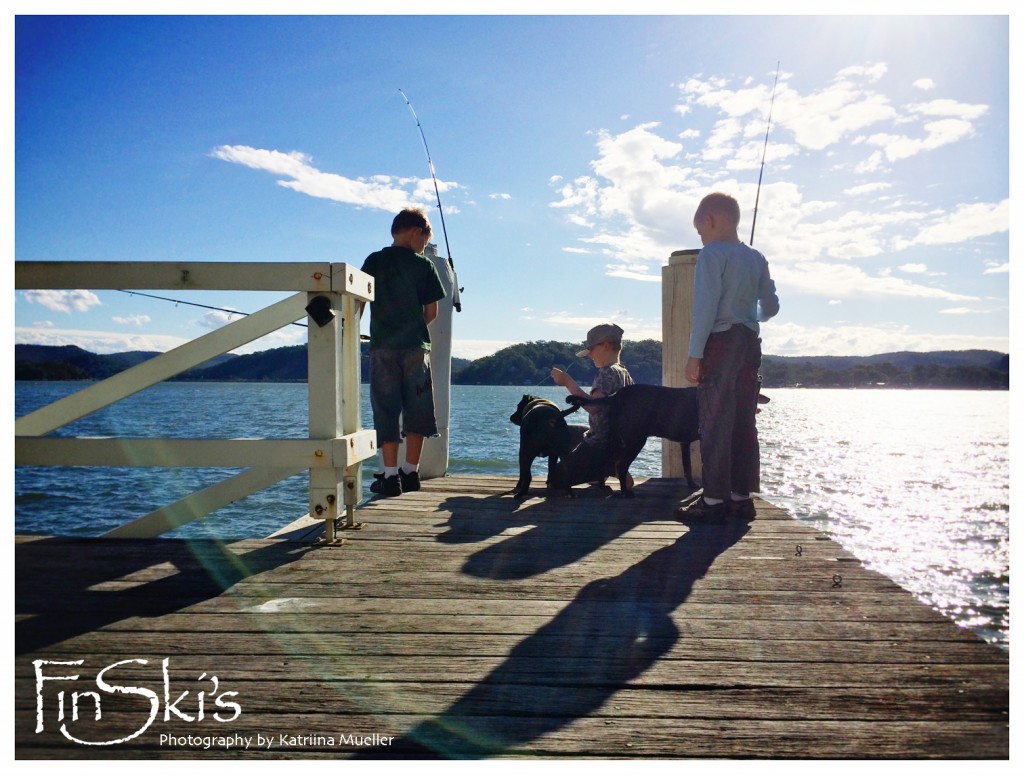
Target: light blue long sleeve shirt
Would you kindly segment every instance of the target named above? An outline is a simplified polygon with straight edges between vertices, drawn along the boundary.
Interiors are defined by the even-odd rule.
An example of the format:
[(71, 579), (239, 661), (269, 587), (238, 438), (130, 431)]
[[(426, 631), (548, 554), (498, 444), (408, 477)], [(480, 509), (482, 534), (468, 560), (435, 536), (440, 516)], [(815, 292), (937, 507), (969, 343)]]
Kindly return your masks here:
[(712, 241), (699, 252), (696, 263), (694, 286), (694, 307), (688, 357), (703, 358), (705, 345), (710, 334), (727, 330), (737, 324), (745, 325), (756, 333), (760, 332), (759, 322), (766, 321), (778, 313), (779, 303), (774, 282), (770, 276), (767, 260), (760, 252), (742, 243)]

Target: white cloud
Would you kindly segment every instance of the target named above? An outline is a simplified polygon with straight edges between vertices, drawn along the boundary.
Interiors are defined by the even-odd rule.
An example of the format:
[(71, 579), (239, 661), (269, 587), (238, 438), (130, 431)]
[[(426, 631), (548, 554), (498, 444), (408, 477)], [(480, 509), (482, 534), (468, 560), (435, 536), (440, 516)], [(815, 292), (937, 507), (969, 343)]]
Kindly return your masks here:
[(947, 213), (940, 213), (928, 224), (923, 226), (917, 234), (909, 240), (899, 239), (894, 242), (894, 246), (899, 249), (917, 245), (930, 245), (957, 244), (976, 238), (1009, 231), (1009, 199), (996, 203), (961, 204), (954, 211)]
[[(113, 332), (77, 329), (46, 329), (18, 327), (14, 330), (15, 343), (58, 346), (75, 345), (90, 352), (104, 354), (132, 351), (165, 352), (187, 343), (188, 339), (171, 335)], [(281, 329), (234, 350), (234, 354), (244, 354), (272, 348), (300, 344), (306, 341), (307, 329), (295, 326), (286, 326)]]
[(912, 113), (930, 116), (938, 116), (960, 118), (968, 121), (979, 118), (988, 112), (988, 105), (963, 103), (950, 99), (937, 99), (924, 103), (908, 104), (907, 109)]
[(838, 73), (838, 78), (851, 77), (864, 77), (870, 81), (876, 81), (882, 78), (887, 72), (889, 67), (884, 63), (873, 63), (869, 65), (863, 65), (851, 66), (841, 69)]
[(890, 188), (892, 184), (887, 182), (875, 182), (851, 187), (844, 189), (843, 193), (849, 196), (859, 196), (872, 193)]
[(927, 272), (927, 267), (925, 264), (915, 263), (907, 263), (909, 264), (904, 264), (898, 267), (899, 270), (905, 273), (912, 274), (922, 274)]
[(115, 316), (111, 318), (113, 322), (123, 325), (131, 325), (139, 327), (147, 323), (151, 322), (151, 318), (146, 315), (129, 315), (131, 316), (123, 317)]
[(473, 360), (494, 354), (500, 350), (517, 343), (512, 341), (452, 338), (452, 356)]
[(51, 321), (47, 320), (40, 321), (36, 321), (32, 323), (32, 326), (39, 329), (43, 329), (54, 328), (55, 324)]
[(917, 88), (923, 91), (929, 91), (935, 88), (937, 85), (933, 79), (929, 78), (921, 78), (914, 81), (912, 85)]
[(488, 195), (490, 199), (508, 200), (512, 200), (512, 196), (507, 193), (493, 193)]
[(647, 267), (638, 268), (632, 268), (626, 265), (609, 265), (606, 273), (608, 276), (650, 282), (661, 282), (662, 278), (660, 273), (655, 274), (647, 270)]
[(916, 330), (904, 325), (855, 326), (851, 325), (825, 326), (804, 326), (793, 323), (772, 321), (762, 326), (763, 352), (768, 355), (793, 356), (837, 355), (870, 355), (903, 351), (926, 352), (953, 350), (986, 349), (1005, 353), (1009, 352), (1009, 337), (977, 336), (959, 333), (945, 334)]
[(226, 310), (222, 311), (217, 310), (205, 313), (199, 318), (195, 322), (199, 327), (209, 329), (217, 329), (231, 322), (236, 321), (245, 316), (241, 313)]
[(970, 314), (974, 312), (972, 309), (964, 307), (957, 307), (953, 308), (948, 308), (939, 310), (939, 314), (954, 315), (965, 315)]
[(1009, 274), (1009, 262), (986, 262), (986, 268), (982, 274), (998, 274), (1002, 273)]
[(892, 162), (897, 161), (956, 142), (973, 134), (974, 130), (973, 126), (968, 120), (948, 118), (925, 123), (923, 127), (926, 133), (924, 137), (914, 137), (884, 133), (877, 133), (866, 138), (865, 142), (882, 148), (887, 159)]
[[(278, 185), (312, 196), (362, 207), (366, 207), (394, 212), (410, 205), (426, 205), (433, 201), (435, 194), (432, 179), (408, 178), (396, 178), (384, 175), (353, 179), (336, 174), (323, 172), (312, 166), (312, 156), (296, 151), (286, 153), (274, 150), (257, 149), (247, 146), (233, 146), (223, 145), (213, 149), (210, 156), (286, 178), (277, 181)], [(459, 187), (457, 183), (437, 180), (438, 189), (443, 192)]]
[(84, 330), (55, 329), (51, 328), (43, 330), (19, 327), (15, 329), (15, 342), (19, 344), (32, 344), (57, 346), (76, 345), (88, 351), (103, 354), (130, 351), (164, 352), (185, 343), (187, 340), (176, 336), (152, 334), (138, 334)]
[(858, 267), (847, 264), (828, 264), (817, 262), (809, 262), (797, 264), (783, 264), (772, 268), (772, 275), (778, 287), (785, 287), (789, 293), (803, 293), (830, 298), (912, 298), (942, 300), (955, 302), (976, 301), (977, 297), (955, 293), (936, 287), (918, 284), (905, 279), (891, 276), (871, 276)]
[(91, 291), (82, 289), (70, 290), (38, 289), (22, 290), (24, 298), (30, 303), (37, 303), (53, 311), (70, 315), (72, 311), (85, 312), (91, 307), (101, 305), (99, 298)]

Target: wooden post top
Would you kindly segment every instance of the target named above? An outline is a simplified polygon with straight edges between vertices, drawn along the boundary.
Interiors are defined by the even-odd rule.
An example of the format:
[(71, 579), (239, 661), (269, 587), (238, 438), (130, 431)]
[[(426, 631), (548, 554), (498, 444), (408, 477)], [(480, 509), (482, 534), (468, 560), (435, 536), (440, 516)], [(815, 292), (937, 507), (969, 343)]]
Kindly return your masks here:
[(681, 250), (673, 251), (669, 259), (669, 265), (687, 264), (692, 265), (696, 263), (697, 254), (701, 251), (698, 249), (687, 249)]

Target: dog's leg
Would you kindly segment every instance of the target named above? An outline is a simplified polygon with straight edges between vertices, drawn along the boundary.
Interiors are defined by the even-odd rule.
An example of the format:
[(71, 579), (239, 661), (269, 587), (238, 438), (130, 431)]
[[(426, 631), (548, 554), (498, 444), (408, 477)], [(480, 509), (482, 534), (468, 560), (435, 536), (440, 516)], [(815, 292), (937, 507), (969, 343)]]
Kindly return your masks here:
[(629, 498), (635, 497), (632, 479), (629, 473), (629, 467), (645, 446), (647, 439), (644, 435), (644, 437), (620, 439), (615, 455), (616, 471), (620, 484), (620, 497)]
[(559, 457), (557, 452), (550, 452), (548, 458), (548, 472), (546, 484), (549, 491), (560, 486), (559, 477)]
[(534, 457), (530, 451), (520, 448), (519, 461), (520, 474), (519, 479), (512, 491), (516, 500), (527, 498), (529, 494), (529, 490), (532, 480), (532, 465)]
[(692, 475), (691, 443), (685, 442), (680, 442), (681, 451), (681, 455), (685, 478), (688, 486), (691, 490), (696, 490), (697, 488)]

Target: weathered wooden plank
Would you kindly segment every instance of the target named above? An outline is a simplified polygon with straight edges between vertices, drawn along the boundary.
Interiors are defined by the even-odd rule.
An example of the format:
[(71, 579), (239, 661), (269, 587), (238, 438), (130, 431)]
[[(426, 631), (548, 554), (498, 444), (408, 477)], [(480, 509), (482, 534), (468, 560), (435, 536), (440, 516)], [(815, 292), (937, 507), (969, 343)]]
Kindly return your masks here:
[[(256, 679), (279, 682), (282, 686), (309, 681), (353, 681), (441, 683), (456, 681), (481, 681), (500, 669), (503, 682), (577, 687), (597, 682), (607, 686), (607, 678), (591, 670), (587, 656), (553, 656), (509, 661), (502, 655), (487, 656), (437, 655), (397, 655), (346, 654), (248, 655), (243, 659), (221, 660), (219, 654), (176, 655), (170, 664), (174, 674), (193, 678), (211, 670), (214, 660), (219, 660), (215, 671), (224, 685), (244, 685)], [(780, 662), (675, 659), (669, 654), (629, 681), (628, 686), (719, 688), (815, 688), (823, 693), (846, 688), (950, 688), (958, 690), (1005, 689), (1006, 663), (958, 664), (954, 665), (907, 663), (860, 665), (856, 663)], [(164, 655), (143, 653), (148, 665), (130, 664), (119, 667), (117, 673), (123, 680), (150, 682)], [(30, 697), (34, 697), (35, 672), (29, 658), (16, 661), (16, 678), (32, 688)], [(86, 655), (84, 665), (94, 670), (110, 664), (106, 655)], [(610, 660), (606, 663), (608, 671), (626, 671), (628, 662)], [(18, 703), (26, 700), (19, 694)]]
[[(426, 595), (415, 597), (332, 595), (328, 589), (321, 588), (317, 596), (298, 596), (299, 590), (282, 590), (283, 596), (224, 594), (199, 601), (182, 596), (163, 598), (163, 614), (179, 612), (187, 616), (244, 613), (258, 616), (309, 617), (318, 615), (345, 616), (352, 612), (378, 612), (388, 617), (388, 610), (454, 617), (472, 613), (503, 618), (535, 613), (551, 618), (565, 608), (567, 602), (548, 598), (528, 599), (476, 595), (472, 597), (439, 599)], [(890, 604), (879, 604), (871, 597), (858, 601), (812, 603), (804, 596), (790, 597), (788, 603), (710, 602), (689, 601), (675, 616), (686, 620), (713, 619), (728, 623), (737, 621), (764, 622), (820, 622), (841, 624), (845, 622), (874, 622), (884, 625), (920, 622), (937, 622), (959, 632), (949, 620), (921, 605), (908, 606), (901, 598)], [(61, 605), (37, 609), (49, 617), (58, 616), (63, 624), (72, 627), (77, 623), (92, 624), (88, 629), (95, 629), (105, 623), (128, 619), (140, 612), (121, 598), (106, 596), (99, 600), (81, 601), (76, 605), (69, 601)], [(626, 601), (602, 601), (591, 604), (576, 604), (577, 615), (585, 616), (588, 607), (598, 608), (616, 616), (630, 616), (637, 603)], [(145, 606), (146, 620), (152, 619), (155, 606)], [(37, 615), (22, 617), (28, 622)], [(742, 593), (732, 597), (742, 601)], [(196, 627), (205, 626), (197, 619)]]
[[(163, 757), (175, 753), (186, 758), (294, 757), (301, 752), (335, 757), (346, 754), (370, 760), (412, 756), (416, 758), (475, 758), (499, 756), (558, 758), (791, 758), (814, 759), (843, 758), (886, 759), (1007, 758), (1009, 731), (987, 722), (819, 720), (681, 719), (621, 718), (613, 720), (592, 717), (464, 715), (456, 711), (438, 718), (425, 715), (346, 715), (341, 721), (333, 713), (245, 715), (227, 728), (203, 729), (205, 734), (272, 737), (269, 750), (234, 748), (229, 751), (213, 744), (206, 750), (199, 730), (184, 723), (161, 724), (160, 731), (178, 736), (180, 743), (160, 745), (157, 731), (150, 735), (148, 745), (128, 745), (120, 752), (132, 758)], [(112, 750), (77, 747), (48, 730), (35, 738), (80, 758), (109, 758)], [(98, 736), (133, 730), (131, 719), (112, 729), (84, 719), (78, 722)], [(23, 725), (16, 723), (16, 735), (25, 736)], [(201, 738), (189, 746), (186, 735)], [(380, 745), (356, 744), (380, 739)]]
[[(266, 612), (207, 614), (173, 613), (157, 617), (130, 617), (114, 621), (95, 630), (105, 632), (149, 632), (188, 633), (196, 629), (211, 633), (314, 633), (339, 635), (362, 632), (378, 632), (434, 634), (459, 633), (530, 635), (549, 622), (552, 615), (508, 614), (462, 614), (453, 609), (439, 613), (369, 613), (355, 609), (336, 611), (323, 615), (300, 609), (274, 612), (268, 607)], [(731, 611), (725, 607), (715, 607), (722, 615), (692, 616), (688, 608), (685, 614), (677, 611), (672, 616), (673, 623), (688, 637), (709, 637), (744, 640), (763, 638), (774, 640), (824, 640), (838, 647), (846, 640), (893, 640), (977, 642), (977, 636), (942, 619), (911, 622), (890, 622), (881, 627), (877, 621), (839, 621), (823, 616), (819, 619), (751, 618), (742, 615), (746, 609)], [(606, 632), (630, 612), (622, 606), (613, 607), (595, 606), (576, 613), (575, 624), (579, 632)], [(88, 617), (81, 617), (82, 626), (93, 623)]]
[[(1009, 712), (1005, 694), (992, 687), (972, 688), (969, 693), (954, 687), (844, 687), (825, 692), (815, 688), (717, 688), (679, 682), (668, 686), (627, 686), (610, 694), (608, 687), (596, 684), (581, 686), (572, 701), (594, 706), (590, 715), (596, 718), (648, 718), (802, 720), (806, 719), (875, 721), (893, 719), (893, 705), (900, 707), (900, 717), (917, 721), (958, 720), (1005, 722)], [(310, 681), (288, 682), (257, 680), (232, 685), (245, 714), (314, 713), (332, 698), (343, 698), (344, 706), (329, 709), (338, 715), (368, 709), (380, 715), (442, 714), (459, 702), (473, 696), (473, 713), (484, 715), (530, 716), (536, 712), (539, 702), (556, 710), (563, 686), (488, 681), (482, 690), (477, 682), (453, 679), (446, 682)], [(102, 699), (102, 711), (107, 717), (118, 712), (133, 714), (140, 706), (139, 696), (112, 694)], [(15, 683), (16, 710), (35, 710), (35, 681), (24, 680)], [(222, 712), (220, 708), (211, 705), (211, 712)]]
[(977, 643), (893, 641), (889, 640), (845, 641), (840, 645), (822, 641), (758, 639), (754, 641), (708, 637), (684, 637), (667, 617), (654, 616), (616, 625), (603, 631), (574, 634), (575, 624), (570, 617), (555, 620), (527, 638), (499, 633), (323, 633), (193, 633), (186, 639), (178, 633), (148, 632), (144, 633), (96, 632), (73, 636), (61, 642), (60, 651), (63, 655), (144, 653), (247, 655), (255, 653), (282, 655), (328, 653), (415, 655), (458, 653), (469, 655), (590, 655), (595, 664), (605, 659), (632, 658), (649, 662), (669, 655), (678, 659), (845, 662), (873, 663), (926, 662), (932, 664), (966, 662), (1005, 662), (999, 650), (978, 647)]

